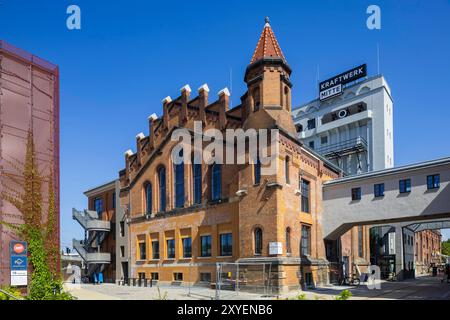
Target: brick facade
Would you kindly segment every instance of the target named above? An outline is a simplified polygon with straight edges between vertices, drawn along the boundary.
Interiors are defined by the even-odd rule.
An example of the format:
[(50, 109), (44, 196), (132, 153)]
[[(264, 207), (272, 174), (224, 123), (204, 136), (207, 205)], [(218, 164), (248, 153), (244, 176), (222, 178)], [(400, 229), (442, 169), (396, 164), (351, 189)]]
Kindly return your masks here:
[[(306, 282), (314, 284), (328, 282), (328, 264), (321, 230), (322, 208), (322, 182), (339, 177), (340, 171), (315, 153), (304, 148), (296, 138), (296, 131), (291, 114), (291, 84), (289, 80), (291, 71), (267, 22), (251, 62), (244, 75), (248, 90), (241, 98), (241, 104), (230, 110), (228, 90), (222, 90), (216, 102), (208, 102), (209, 88), (205, 85), (198, 89), (198, 96), (191, 98), (189, 85), (182, 88), (180, 96), (173, 100), (169, 98), (163, 99), (163, 116), (159, 119), (153, 116), (149, 118), (149, 136), (137, 135), (136, 140), (136, 152), (127, 151), (125, 155), (126, 168), (120, 172), (120, 201), (129, 217), (131, 264), (131, 278), (156, 276), (160, 282), (200, 282), (201, 273), (210, 273), (211, 282), (216, 281), (216, 262), (236, 262), (251, 264), (260, 262), (271, 263), (270, 281), (275, 290), (297, 289)], [(194, 121), (202, 121), (204, 132), (209, 129), (217, 129), (224, 133), (226, 129), (279, 129), (279, 135), (276, 141), (280, 152), (276, 155), (277, 169), (275, 174), (262, 176), (259, 183), (255, 183), (254, 164), (222, 164), (221, 195), (219, 201), (211, 201), (211, 166), (202, 163), (202, 200), (200, 204), (194, 204), (192, 164), (184, 164), (184, 206), (176, 209), (174, 193), (175, 180), (171, 152), (176, 143), (170, 139), (172, 132), (179, 127), (194, 131)], [(165, 171), (166, 210), (160, 211), (158, 169), (164, 167)], [(232, 233), (232, 255), (223, 257), (220, 252), (220, 234)], [(308, 212), (302, 212), (300, 191), (302, 179), (309, 183)], [(211, 235), (211, 257), (201, 257), (200, 237)], [(192, 257), (183, 258), (182, 242), (185, 237), (192, 238)], [(255, 231), (258, 227), (262, 232), (262, 252), (255, 253)], [(146, 208), (145, 187), (150, 183), (152, 187), (152, 209)], [(305, 254), (301, 254), (302, 228), (310, 232)], [(282, 243), (282, 254), (269, 255), (269, 243)], [(168, 246), (173, 238), (175, 245), (175, 258), (168, 258)], [(152, 241), (155, 245), (158, 240), (159, 257), (154, 258)], [(352, 237), (349, 249), (357, 248)], [(250, 266), (247, 275), (251, 277)], [(182, 280), (176, 274), (182, 273)], [(224, 158), (227, 151), (224, 146)]]

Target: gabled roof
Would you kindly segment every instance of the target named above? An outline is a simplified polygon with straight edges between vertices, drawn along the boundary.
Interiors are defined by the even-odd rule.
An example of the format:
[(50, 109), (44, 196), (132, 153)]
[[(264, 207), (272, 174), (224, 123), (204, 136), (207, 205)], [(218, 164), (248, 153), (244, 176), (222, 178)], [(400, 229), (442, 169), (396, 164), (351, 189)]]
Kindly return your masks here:
[(286, 61), (281, 49), (275, 36), (269, 23), (269, 19), (266, 17), (266, 22), (263, 30), (260, 37), (252, 58), (250, 64), (251, 64), (261, 59), (266, 58), (280, 58), (285, 61)]

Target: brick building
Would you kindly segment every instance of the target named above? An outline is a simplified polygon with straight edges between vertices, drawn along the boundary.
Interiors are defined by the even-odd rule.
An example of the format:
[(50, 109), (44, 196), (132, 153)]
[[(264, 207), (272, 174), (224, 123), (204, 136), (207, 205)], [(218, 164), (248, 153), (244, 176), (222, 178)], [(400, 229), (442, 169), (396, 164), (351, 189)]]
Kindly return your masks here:
[[(125, 153), (126, 168), (120, 172), (120, 203), (129, 219), (130, 255), (130, 277), (181, 283), (216, 282), (216, 262), (238, 262), (244, 264), (271, 263), (270, 277), (272, 287), (278, 290), (296, 289), (301, 285), (311, 285), (328, 282), (329, 264), (321, 230), (322, 194), (322, 182), (340, 177), (341, 171), (326, 159), (306, 148), (296, 139), (296, 129), (291, 114), (291, 70), (267, 20), (244, 76), (247, 87), (239, 105), (230, 110), (228, 89), (221, 90), (217, 101), (210, 102), (208, 85), (200, 86), (197, 97), (192, 97), (190, 88), (187, 84), (175, 100), (168, 97), (163, 100), (163, 114), (161, 118), (149, 116), (149, 135), (140, 134), (136, 136), (136, 153), (130, 150)], [(201, 121), (204, 131), (214, 128), (223, 132), (227, 129), (279, 129), (279, 137), (270, 146), (273, 151), (276, 144), (280, 149), (276, 157), (277, 169), (275, 173), (261, 176), (259, 164), (173, 164), (171, 154), (176, 142), (171, 141), (171, 135), (177, 128), (187, 128), (193, 135), (195, 121)], [(343, 246), (349, 256), (358, 248), (358, 230), (350, 230)], [(368, 252), (368, 245), (362, 248)], [(364, 228), (360, 233), (367, 234)]]
[(439, 230), (426, 230), (418, 232), (414, 234), (415, 242), (415, 246), (414, 250), (415, 258), (415, 268), (417, 274), (425, 274), (429, 273), (429, 269), (432, 264), (441, 264), (441, 259), (439, 255), (437, 255), (441, 253), (442, 236)]

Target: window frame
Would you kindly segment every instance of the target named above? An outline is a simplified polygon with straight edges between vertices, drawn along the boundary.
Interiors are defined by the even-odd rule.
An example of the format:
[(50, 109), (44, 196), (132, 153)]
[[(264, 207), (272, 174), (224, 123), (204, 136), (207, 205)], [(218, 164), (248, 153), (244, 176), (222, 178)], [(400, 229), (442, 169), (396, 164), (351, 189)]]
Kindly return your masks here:
[(292, 255), (291, 240), (291, 228), (289, 227), (287, 227), (285, 233), (286, 240), (285, 238), (286, 244), (286, 254), (290, 255), (291, 253)]
[(199, 164), (193, 163), (192, 167), (193, 173), (193, 194), (194, 198), (193, 200), (194, 204), (201, 204), (202, 200), (202, 164)]
[(160, 260), (160, 251), (159, 240), (153, 240), (151, 241), (152, 249), (152, 260)]
[[(233, 240), (232, 233), (230, 232), (226, 233), (223, 233), (219, 235), (219, 242), (220, 256), (224, 257), (228, 257), (233, 255)], [(224, 239), (226, 243), (225, 244), (223, 243)], [(229, 250), (224, 250), (224, 249), (228, 249)]]
[(311, 182), (308, 180), (301, 178), (300, 181), (300, 188), (301, 192), (300, 196), (301, 204), (301, 208), (300, 208), (302, 213), (306, 213), (311, 214), (310, 199)]
[(374, 184), (374, 197), (377, 198), (383, 198), (385, 195), (385, 184), (383, 183), (377, 183), (379, 184)]
[(316, 128), (317, 126), (316, 119), (314, 118), (312, 119), (308, 119), (307, 122), (307, 128), (308, 130), (312, 130)]
[[(175, 208), (183, 208), (185, 204), (185, 192), (184, 169), (184, 160), (182, 163), (173, 165), (174, 179), (174, 204)], [(183, 150), (182, 148), (178, 156), (183, 157)]]
[[(146, 241), (140, 241), (138, 242), (139, 252), (139, 261), (146, 261), (147, 259), (147, 252)], [(141, 247), (142, 246), (144, 247)]]
[(159, 201), (159, 212), (165, 212), (167, 208), (167, 199), (166, 190), (167, 192), (166, 183), (167, 178), (166, 174), (166, 170), (164, 166), (162, 166), (158, 169), (158, 173)]
[[(310, 225), (302, 224), (301, 227), (301, 248), (300, 252), (301, 256), (309, 256), (311, 253), (311, 227)], [(305, 232), (307, 232), (306, 235), (306, 237), (305, 236)], [(306, 238), (306, 243), (305, 244), (305, 240)]]
[(221, 164), (214, 163), (211, 167), (211, 201), (215, 202), (216, 201), (220, 201), (222, 197), (222, 168)]
[(145, 199), (145, 213), (149, 215), (153, 214), (152, 213), (153, 202), (152, 204), (153, 191), (152, 184), (149, 182), (148, 181), (145, 185), (144, 189)]
[[(206, 235), (201, 235), (199, 241), (200, 239), (200, 257), (207, 258), (212, 257), (212, 236), (210, 235), (204, 234)], [(205, 243), (203, 241), (203, 239), (208, 239), (210, 240)], [(204, 248), (204, 243), (206, 246), (206, 248)]]
[[(407, 179), (400, 179), (399, 182), (399, 192), (400, 194), (404, 194), (411, 193), (411, 179), (409, 178), (405, 178)], [(402, 187), (403, 185), (403, 189)]]
[(176, 258), (176, 254), (175, 239), (173, 238), (169, 238), (171, 239), (166, 239), (166, 259), (172, 260)]
[[(183, 257), (184, 259), (188, 259), (192, 258), (192, 237), (184, 237), (183, 236), (182, 241)], [(185, 241), (188, 241), (189, 240), (189, 249), (187, 252), (186, 248), (186, 244)]]
[(260, 227), (256, 227), (253, 231), (254, 249), (254, 255), (260, 256), (263, 252), (263, 232), (261, 228)]
[(362, 191), (361, 187), (356, 187), (351, 189), (351, 195), (352, 201), (360, 201), (362, 197)]
[[(440, 174), (434, 174), (432, 175), (428, 175), (427, 178), (427, 190), (435, 190), (440, 188)], [(431, 182), (430, 180), (431, 178)]]

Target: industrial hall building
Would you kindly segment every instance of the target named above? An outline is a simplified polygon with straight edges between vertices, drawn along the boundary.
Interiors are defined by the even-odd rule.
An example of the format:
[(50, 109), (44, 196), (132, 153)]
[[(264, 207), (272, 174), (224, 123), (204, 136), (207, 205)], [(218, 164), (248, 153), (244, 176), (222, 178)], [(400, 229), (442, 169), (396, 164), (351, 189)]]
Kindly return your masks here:
[[(220, 91), (217, 100), (211, 102), (208, 85), (202, 85), (194, 97), (189, 85), (183, 86), (179, 98), (164, 98), (162, 117), (149, 116), (149, 135), (136, 135), (136, 152), (130, 150), (125, 153), (125, 169), (119, 172), (120, 190), (120, 205), (127, 219), (129, 246), (129, 274), (131, 278), (151, 279), (166, 283), (216, 283), (218, 275), (238, 279), (240, 286), (250, 285), (260, 265), (264, 265), (264, 280), (275, 292), (328, 283), (330, 267), (321, 228), (322, 212), (322, 183), (342, 176), (341, 169), (300, 142), (291, 112), (291, 69), (267, 20), (244, 76), (247, 88), (238, 106), (230, 108), (230, 94), (227, 88)], [(177, 142), (170, 139), (175, 129), (184, 128), (194, 132), (194, 122), (202, 122), (203, 130), (216, 129), (224, 133), (226, 129), (278, 129), (279, 135), (275, 142), (280, 150), (276, 156), (277, 170), (269, 175), (261, 175), (261, 163), (231, 164), (174, 164), (170, 155)], [(349, 255), (356, 257), (362, 266), (369, 264), (369, 239), (366, 227), (349, 231), (348, 242), (343, 244)], [(229, 272), (218, 273), (216, 266), (221, 263), (242, 266), (237, 276), (231, 268)]]

